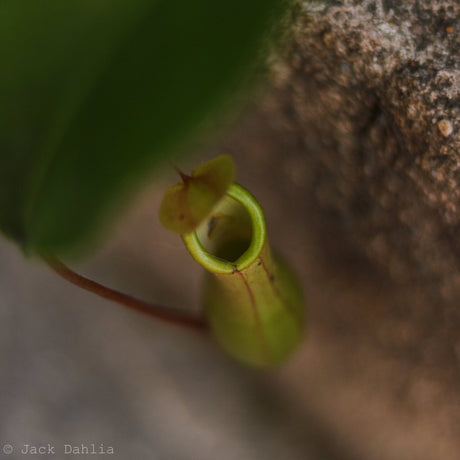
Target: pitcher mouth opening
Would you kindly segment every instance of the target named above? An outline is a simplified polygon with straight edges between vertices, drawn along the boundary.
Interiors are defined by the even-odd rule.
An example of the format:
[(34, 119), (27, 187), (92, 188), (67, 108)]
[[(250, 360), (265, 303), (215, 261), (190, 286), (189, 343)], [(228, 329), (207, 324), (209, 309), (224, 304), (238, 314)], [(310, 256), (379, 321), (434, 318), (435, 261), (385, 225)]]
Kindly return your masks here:
[(264, 216), (262, 210), (252, 195), (239, 185), (232, 184), (224, 197), (219, 202), (208, 217), (193, 232), (182, 235), (185, 245), (195, 260), (208, 270), (215, 273), (233, 273), (236, 269), (241, 270), (252, 264), (259, 256), (264, 246), (266, 237)]

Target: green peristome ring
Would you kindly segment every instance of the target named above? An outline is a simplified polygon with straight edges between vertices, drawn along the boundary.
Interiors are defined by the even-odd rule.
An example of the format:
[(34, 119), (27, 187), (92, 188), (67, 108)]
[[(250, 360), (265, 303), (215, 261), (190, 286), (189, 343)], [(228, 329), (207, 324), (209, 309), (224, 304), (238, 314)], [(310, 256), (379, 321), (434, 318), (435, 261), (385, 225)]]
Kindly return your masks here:
[(233, 183), (229, 188), (226, 194), (213, 211), (211, 216), (193, 232), (182, 235), (183, 240), (192, 257), (207, 270), (204, 286), (204, 298), (205, 312), (214, 336), (224, 349), (235, 358), (247, 364), (259, 367), (268, 367), (280, 364), (289, 356), (301, 339), (304, 327), (304, 311), (301, 289), (294, 275), (284, 262), (272, 254), (267, 239), (264, 215), (260, 206), (252, 195), (242, 187)]

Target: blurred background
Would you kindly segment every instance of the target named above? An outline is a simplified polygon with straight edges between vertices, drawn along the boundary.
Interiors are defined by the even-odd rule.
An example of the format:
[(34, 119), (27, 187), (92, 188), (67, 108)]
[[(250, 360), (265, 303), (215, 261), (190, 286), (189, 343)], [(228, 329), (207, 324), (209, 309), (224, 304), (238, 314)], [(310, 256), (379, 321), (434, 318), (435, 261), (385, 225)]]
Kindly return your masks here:
[[(124, 309), (67, 283), (39, 261), (26, 259), (12, 243), (2, 239), (0, 272), (1, 343), (0, 442), (14, 446), (14, 452), (7, 458), (23, 458), (19, 451), (26, 445), (54, 445), (58, 458), (63, 458), (64, 444), (113, 447), (114, 453), (110, 458), (165, 459), (267, 459), (346, 458), (339, 441), (314, 415), (298, 406), (297, 389), (284, 380), (299, 373), (304, 359), (316, 361), (312, 344), (306, 344), (285, 368), (278, 371), (259, 371), (245, 368), (224, 355), (212, 340), (197, 333), (159, 322)], [(191, 259), (178, 236), (163, 229), (156, 216), (165, 187), (178, 180), (175, 171), (170, 167), (161, 179), (146, 191), (136, 204), (116, 225), (98, 250), (83, 262), (73, 264), (73, 268), (91, 278), (144, 299), (199, 313), (201, 268)], [(262, 183), (254, 191), (266, 205), (270, 236), (287, 256), (304, 253), (308, 244), (288, 219), (289, 215), (282, 205), (283, 199), (275, 200)], [(292, 260), (303, 273), (308, 285), (308, 272), (300, 256)], [(256, 186), (247, 171), (238, 175), (247, 186)], [(186, 171), (197, 161), (209, 157), (209, 154), (180, 165)], [(313, 378), (317, 371), (312, 368), (308, 372)], [(283, 245), (283, 236), (290, 243)]]
[[(208, 337), (141, 316), (70, 285), (37, 260), (27, 260), (15, 246), (6, 240), (1, 241), (0, 309), (1, 313), (1, 442), (13, 445), (16, 452), (8, 458), (22, 458), (16, 451), (24, 444), (51, 444), (61, 451), (65, 444), (113, 446), (113, 458), (164, 459), (322, 459), (395, 458), (409, 451), (414, 458), (456, 458), (457, 426), (453, 424), (459, 411), (456, 382), (441, 372), (443, 364), (427, 367), (414, 352), (422, 343), (417, 330), (404, 317), (392, 316), (388, 311), (419, 296), (398, 287), (357, 254), (351, 255), (330, 228), (317, 233), (315, 209), (305, 212), (303, 159), (293, 151), (280, 157), (287, 138), (279, 135), (279, 123), (272, 132), (266, 116), (268, 104), (260, 110), (249, 110), (218, 145), (202, 144), (201, 153), (179, 163), (184, 171), (220, 152), (232, 153), (237, 165), (237, 181), (251, 190), (265, 208), (270, 244), (284, 255), (300, 275), (307, 300), (308, 326), (304, 342), (285, 365), (273, 371), (250, 370), (230, 360)], [(76, 271), (100, 282), (143, 299), (199, 313), (201, 271), (183, 247), (180, 238), (162, 228), (156, 216), (164, 189), (178, 180), (174, 169), (168, 167), (111, 228), (101, 246), (82, 261), (68, 261)]]

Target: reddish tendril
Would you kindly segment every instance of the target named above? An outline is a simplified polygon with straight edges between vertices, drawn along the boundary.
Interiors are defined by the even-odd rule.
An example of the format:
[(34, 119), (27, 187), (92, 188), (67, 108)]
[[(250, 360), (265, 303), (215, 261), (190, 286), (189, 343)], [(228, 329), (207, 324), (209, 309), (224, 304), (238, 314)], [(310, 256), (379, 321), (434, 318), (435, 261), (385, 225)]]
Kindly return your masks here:
[(57, 274), (71, 283), (85, 290), (93, 293), (103, 298), (107, 299), (131, 309), (169, 323), (203, 332), (207, 330), (207, 325), (204, 318), (191, 316), (185, 313), (159, 305), (151, 304), (105, 286), (76, 273), (65, 265), (59, 260), (53, 256), (43, 254), (42, 258)]

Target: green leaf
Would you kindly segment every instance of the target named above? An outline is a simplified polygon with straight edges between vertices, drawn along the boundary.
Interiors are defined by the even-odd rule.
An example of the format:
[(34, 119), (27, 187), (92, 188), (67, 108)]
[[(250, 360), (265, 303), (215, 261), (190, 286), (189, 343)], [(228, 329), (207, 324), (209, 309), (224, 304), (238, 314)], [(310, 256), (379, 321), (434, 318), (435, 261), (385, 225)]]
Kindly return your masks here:
[(218, 107), (245, 79), (260, 51), (263, 40), (281, 4), (282, 0), (234, 0), (230, 2), (175, 0), (1, 0), (0, 5), (0, 148), (0, 229), (28, 250), (62, 251), (73, 248), (91, 234), (120, 200), (123, 192), (151, 172), (166, 155), (189, 137), (210, 113)]
[(171, 186), (166, 191), (160, 207), (159, 217), (164, 227), (171, 231), (181, 234), (189, 233), (199, 226), (225, 194), (235, 178), (235, 168), (232, 158), (227, 155), (221, 155), (195, 168), (191, 176), (180, 173), (184, 183)]

